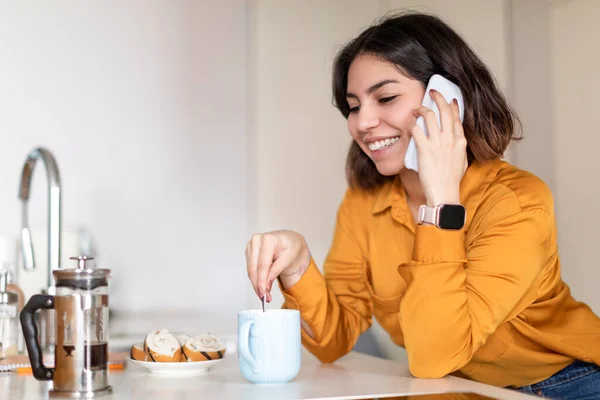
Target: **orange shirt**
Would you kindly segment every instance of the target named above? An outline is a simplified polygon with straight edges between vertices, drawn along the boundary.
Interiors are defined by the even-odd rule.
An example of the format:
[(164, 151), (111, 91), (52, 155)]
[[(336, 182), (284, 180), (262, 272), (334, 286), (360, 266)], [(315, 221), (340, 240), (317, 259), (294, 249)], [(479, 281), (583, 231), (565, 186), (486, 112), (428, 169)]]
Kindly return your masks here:
[(536, 383), (552, 375), (576, 359), (600, 364), (600, 320), (587, 305), (575, 300), (561, 278), (553, 200), (550, 190), (540, 179), (505, 162), (499, 160), (484, 164), (475, 163), (468, 168), (461, 183), (461, 200), (467, 211), (466, 226), (460, 231), (442, 230), (430, 225), (416, 225), (407, 205), (406, 194), (398, 180), (370, 193), (348, 190), (339, 208), (333, 241), (321, 273), (313, 261), (298, 283), (283, 292), (285, 300), (283, 307), (299, 309), (303, 320), (311, 327), (315, 340), (302, 331), (303, 345), (323, 362), (333, 362), (353, 349), (359, 335), (370, 327), (373, 315), (396, 344), (406, 348), (411, 374), (421, 378), (436, 378), (458, 371), (473, 380), (498, 386), (521, 386)]

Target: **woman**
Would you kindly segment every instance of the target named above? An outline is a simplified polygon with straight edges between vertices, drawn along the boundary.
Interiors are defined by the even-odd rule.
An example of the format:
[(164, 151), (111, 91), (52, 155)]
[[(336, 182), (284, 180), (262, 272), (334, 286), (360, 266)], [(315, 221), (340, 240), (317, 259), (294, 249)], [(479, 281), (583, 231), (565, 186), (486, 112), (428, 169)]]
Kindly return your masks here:
[[(435, 16), (409, 13), (386, 19), (368, 29), (342, 49), (335, 60), (333, 82), (335, 104), (347, 121), (353, 141), (347, 160), (348, 189), (339, 208), (333, 241), (321, 275), (301, 234), (286, 230), (253, 235), (246, 248), (248, 274), (257, 295), (270, 301), (272, 283), (278, 279), (285, 298), (284, 307), (301, 310), (303, 344), (323, 362), (332, 362), (351, 350), (360, 334), (370, 328), (373, 314), (395, 343), (406, 348), (411, 373), (416, 377), (437, 378), (453, 373), (481, 382), (559, 398), (600, 399), (600, 320), (587, 305), (575, 300), (561, 278), (552, 194), (540, 179), (501, 160), (502, 155), (513, 138), (516, 119), (485, 65), (453, 30)], [(437, 91), (430, 94), (440, 111), (441, 128), (432, 110), (420, 106), (430, 77), (438, 73), (459, 85), (465, 100), (464, 119), (461, 125), (457, 104), (446, 102)], [(405, 168), (403, 159), (412, 136), (418, 149), (418, 173)], [(418, 116), (424, 117), (429, 137), (415, 123)], [(429, 217), (434, 212), (440, 213), (444, 223)]]

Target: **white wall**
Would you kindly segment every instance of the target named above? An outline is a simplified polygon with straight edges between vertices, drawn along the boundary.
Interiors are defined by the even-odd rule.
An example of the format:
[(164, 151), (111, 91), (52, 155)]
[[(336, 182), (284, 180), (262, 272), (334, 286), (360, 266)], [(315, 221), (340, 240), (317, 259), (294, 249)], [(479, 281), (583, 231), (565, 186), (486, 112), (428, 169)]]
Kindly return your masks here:
[[(20, 224), (17, 188), (22, 164), (28, 151), (36, 145), (48, 146), (55, 155), (63, 178), (63, 221), (66, 228), (82, 226), (91, 230), (98, 244), (99, 267), (113, 269), (111, 306), (112, 310), (185, 309), (201, 313), (217, 309), (233, 323), (236, 315), (228, 311), (245, 308), (247, 283), (243, 249), (249, 232), (247, 221), (247, 156), (245, 72), (245, 4), (244, 0), (194, 1), (113, 1), (93, 2), (63, 1), (50, 3), (29, 1), (0, 3), (0, 210), (1, 232), (17, 235)], [(38, 166), (34, 175), (32, 224), (45, 228), (46, 216), (44, 169)], [(37, 249), (38, 259), (44, 258), (43, 249)]]
[(555, 193), (557, 189), (555, 180), (556, 160), (554, 156), (555, 142), (555, 123), (551, 117), (554, 113), (553, 107), (554, 91), (551, 79), (552, 67), (551, 59), (550, 14), (551, 4), (546, 0), (533, 0), (525, 1), (513, 0), (512, 5), (512, 11), (511, 15), (513, 32), (511, 40), (513, 65), (513, 89), (514, 99), (513, 104), (519, 113), (523, 129), (524, 137), (517, 145), (515, 151), (516, 163), (522, 168), (532, 172), (544, 180)]
[(600, 105), (600, 78), (597, 67), (600, 63), (597, 43), (600, 38), (600, 2), (593, 0), (553, 1), (550, 15), (551, 43), (550, 58), (552, 67), (551, 84), (554, 92), (551, 111), (553, 126), (553, 152), (551, 156), (555, 161), (555, 191), (563, 278), (570, 284), (575, 297), (586, 302), (600, 315), (600, 297), (598, 293), (598, 283), (600, 279), (597, 251), (600, 235), (599, 231), (600, 215), (596, 212), (600, 189), (598, 154), (600, 147), (600, 137), (596, 119)]

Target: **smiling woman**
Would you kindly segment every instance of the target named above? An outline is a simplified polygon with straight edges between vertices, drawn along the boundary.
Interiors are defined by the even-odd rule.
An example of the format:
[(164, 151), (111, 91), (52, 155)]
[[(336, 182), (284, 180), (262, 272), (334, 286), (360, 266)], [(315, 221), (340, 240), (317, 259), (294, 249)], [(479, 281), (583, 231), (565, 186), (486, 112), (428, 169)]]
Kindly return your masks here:
[[(600, 399), (600, 320), (587, 305), (575, 299), (561, 277), (552, 192), (541, 179), (500, 159), (511, 140), (516, 139), (517, 118), (496, 85), (490, 72), (462, 38), (440, 19), (427, 14), (409, 13), (388, 17), (365, 31), (341, 50), (334, 64), (333, 85), (335, 104), (346, 119), (353, 142), (347, 158), (348, 189), (339, 207), (332, 244), (321, 273), (312, 259), (307, 244), (301, 234), (284, 230), (253, 235), (246, 247), (248, 275), (258, 296), (270, 299), (271, 284), (277, 279), (286, 300), (283, 307), (301, 310), (303, 344), (323, 362), (333, 362), (350, 351), (375, 317), (396, 344), (406, 348), (410, 370), (415, 377), (434, 378), (456, 373), (476, 381), (538, 393), (557, 399)], [(440, 114), (439, 120), (431, 109), (421, 106), (430, 77), (440, 75), (459, 86), (464, 96), (464, 122), (460, 120), (457, 102), (448, 103), (439, 92), (429, 92)], [(414, 138), (418, 154), (418, 173), (403, 166), (409, 139)], [(418, 116), (424, 118), (428, 136), (415, 123)]]
[[(413, 14), (413, 18), (389, 19), (386, 24), (373, 26), (347, 45), (335, 58), (333, 76), (333, 89), (335, 105), (348, 120), (349, 129), (355, 140), (349, 152), (347, 163), (347, 171), (351, 185), (367, 189), (374, 188), (384, 181), (392, 179), (403, 166), (401, 162), (408, 146), (409, 130), (414, 123), (411, 112), (421, 104), (428, 79), (436, 73), (442, 72), (462, 89), (466, 105), (463, 129), (468, 142), (467, 155), (469, 162), (475, 160), (482, 162), (500, 158), (511, 141), (520, 139), (513, 126), (520, 126), (518, 118), (498, 89), (491, 74), (477, 55), (468, 47), (460, 36), (444, 23), (437, 24), (436, 29), (424, 30), (420, 27), (421, 20)], [(377, 164), (369, 161), (382, 158), (378, 153), (370, 157), (361, 144), (378, 137), (356, 140), (357, 129), (373, 122), (364, 107), (386, 106), (389, 134), (400, 134), (402, 148), (396, 150), (397, 165)], [(363, 101), (361, 119), (353, 117), (360, 109)], [(436, 34), (444, 37), (444, 41), (436, 40)], [(380, 122), (387, 122), (385, 117)]]
[[(339, 98), (344, 95), (342, 112), (347, 113), (348, 129), (354, 140), (348, 159), (348, 170), (351, 184), (367, 189), (376, 185), (377, 177), (395, 177), (404, 167), (403, 162), (410, 137), (410, 130), (415, 121), (414, 110), (422, 103), (425, 87), (421, 82), (407, 77), (394, 65), (368, 52), (356, 56), (345, 70), (347, 77), (335, 80), (347, 81), (343, 88), (335, 88), (335, 98)], [(343, 68), (339, 60), (336, 64), (338, 70)], [(378, 171), (368, 171), (374, 168)]]

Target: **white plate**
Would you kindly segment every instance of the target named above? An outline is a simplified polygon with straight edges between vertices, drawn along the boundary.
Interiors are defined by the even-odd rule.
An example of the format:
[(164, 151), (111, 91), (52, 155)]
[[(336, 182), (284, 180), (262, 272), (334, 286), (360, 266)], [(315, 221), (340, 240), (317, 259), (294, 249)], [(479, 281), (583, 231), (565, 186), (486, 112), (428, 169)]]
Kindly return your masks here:
[(191, 362), (153, 362), (141, 361), (128, 358), (128, 361), (136, 365), (143, 367), (151, 373), (165, 375), (197, 375), (205, 373), (217, 364), (223, 361), (223, 359), (212, 360)]

